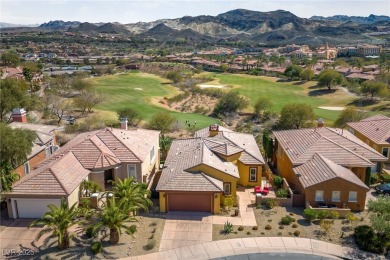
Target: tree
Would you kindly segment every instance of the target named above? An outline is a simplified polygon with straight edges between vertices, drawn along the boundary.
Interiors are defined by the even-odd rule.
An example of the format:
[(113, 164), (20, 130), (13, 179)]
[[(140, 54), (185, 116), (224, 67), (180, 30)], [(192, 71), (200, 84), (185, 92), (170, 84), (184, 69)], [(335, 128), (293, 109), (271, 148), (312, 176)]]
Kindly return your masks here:
[(79, 108), (81, 109), (83, 115), (86, 112), (84, 111), (88, 111), (88, 113), (92, 113), (92, 108), (103, 101), (103, 96), (99, 95), (98, 94), (94, 92), (82, 91), (80, 95), (73, 100), (74, 105)]
[(96, 63), (97, 65), (101, 65), (102, 63), (102, 58), (97, 58)]
[(228, 66), (228, 65), (224, 63), (220, 65), (220, 70), (225, 73), (227, 72), (229, 67)]
[(170, 80), (174, 83), (178, 83), (178, 82), (182, 81), (182, 77), (179, 72), (175, 71), (170, 71), (172, 72), (168, 72), (166, 78)]
[(159, 142), (160, 146), (161, 156), (160, 160), (165, 160), (167, 156), (168, 152), (173, 140), (171, 137), (166, 137), (163, 135), (161, 135)]
[(313, 120), (315, 119), (315, 115), (312, 107), (304, 103), (293, 103), (285, 105), (282, 109), (280, 119), (278, 124), (281, 129), (291, 129), (293, 128), (298, 129), (304, 127), (309, 127), (313, 125)]
[(299, 74), (301, 75), (299, 75), (301, 79), (308, 81), (312, 80), (314, 77), (314, 72), (310, 69), (308, 68), (304, 70)]
[(71, 82), (71, 86), (72, 88), (80, 93), (83, 91), (87, 91), (91, 89), (92, 85), (89, 81), (84, 80), (80, 77), (75, 77)]
[(342, 111), (335, 122), (334, 125), (336, 127), (344, 128), (348, 122), (357, 122), (365, 118), (366, 117), (364, 112), (358, 110), (352, 107), (348, 107)]
[[(20, 177), (18, 174), (13, 171), (13, 167), (8, 163), (4, 163), (6, 164), (1, 165), (0, 173), (1, 191), (0, 189), (1, 193), (5, 192), (11, 192), (13, 183), (15, 183)], [(0, 201), (4, 201), (5, 198), (1, 194)]]
[(58, 123), (57, 121), (58, 125), (62, 120), (63, 115), (70, 109), (70, 107), (69, 103), (65, 100), (63, 100), (59, 97), (56, 97), (52, 100), (54, 100), (54, 102), (52, 105), (52, 112), (58, 119)]
[(18, 54), (14, 51), (7, 51), (1, 54), (1, 60), (4, 66), (15, 67), (17, 67), (20, 63), (20, 59)]
[(128, 226), (124, 224), (136, 221), (136, 219), (128, 214), (132, 209), (124, 208), (120, 200), (117, 205), (116, 199), (112, 198), (107, 200), (103, 205), (102, 210), (98, 213), (98, 217), (99, 221), (93, 226), (93, 233), (95, 234), (99, 231), (109, 229), (109, 240), (111, 244), (118, 244), (123, 228), (128, 234), (134, 234), (136, 230), (136, 226), (134, 225)]
[(44, 214), (41, 218), (32, 222), (29, 227), (39, 226), (43, 225), (45, 228), (41, 229), (36, 238), (37, 241), (45, 234), (51, 233), (50, 237), (57, 237), (58, 241), (58, 246), (60, 250), (68, 249), (70, 245), (70, 239), (69, 228), (81, 222), (77, 220), (78, 213), (77, 206), (77, 202), (70, 207), (69, 208), (66, 199), (62, 199), (60, 207), (52, 204), (48, 205), (49, 211)]
[(339, 85), (343, 82), (343, 77), (341, 74), (336, 71), (329, 69), (322, 71), (319, 75), (318, 81), (318, 85), (321, 87), (327, 87), (329, 91), (333, 87)]
[[(263, 145), (264, 153), (267, 160), (269, 160), (272, 158), (274, 151), (274, 147), (272, 138), (270, 137), (270, 133), (268, 130), (264, 130), (263, 135), (263, 142), (262, 140)], [(282, 181), (283, 183), (283, 180)]]
[(172, 124), (176, 121), (175, 117), (174, 117), (167, 112), (159, 112), (152, 117), (148, 124), (148, 127), (151, 129), (158, 130), (162, 132), (162, 133), (169, 132), (172, 128)]
[(255, 116), (260, 117), (272, 106), (272, 103), (269, 98), (264, 97), (260, 97), (256, 102), (254, 106), (254, 110)]
[(367, 95), (365, 96), (371, 95), (371, 99), (372, 101), (375, 96), (384, 96), (386, 95), (388, 91), (387, 86), (385, 83), (376, 81), (367, 81), (363, 83), (361, 89), (361, 93)]
[(285, 69), (284, 74), (286, 76), (291, 80), (296, 79), (294, 78), (299, 78), (301, 73), (303, 70), (300, 66), (296, 65), (290, 65)]
[(378, 233), (383, 234), (390, 234), (390, 197), (388, 196), (380, 196), (375, 200), (369, 200), (368, 203), (368, 211), (372, 213), (370, 217), (371, 225)]
[(15, 168), (23, 163), (27, 160), (27, 156), (32, 152), (33, 142), (36, 138), (36, 134), (30, 130), (20, 129), (13, 129), (3, 123), (0, 123), (0, 138), (1, 142), (0, 149), (0, 166), (2, 167), (2, 171), (10, 172), (4, 167), (12, 166), (10, 167)]
[(117, 179), (113, 184), (113, 191), (114, 197), (119, 199), (123, 207), (133, 210), (133, 215), (136, 215), (140, 209), (148, 211), (149, 207), (153, 205), (152, 201), (150, 199), (150, 192), (147, 188), (145, 184), (141, 183), (137, 183), (131, 176), (131, 178), (127, 178), (123, 180)]
[(40, 64), (35, 62), (26, 62), (20, 65), (24, 68), (25, 68), (29, 69), (32, 73), (36, 73), (40, 72), (40, 67), (39, 69)]
[(28, 95), (28, 90), (29, 88), (25, 81), (18, 81), (14, 79), (5, 79), (0, 81), (0, 118), (3, 122), (7, 113), (9, 113), (12, 109), (17, 108), (32, 108), (34, 104), (33, 103), (33, 98)]
[(85, 65), (89, 65), (90, 63), (89, 58), (85, 58), (84, 57), (83, 62)]
[(102, 191), (102, 187), (98, 184), (95, 182), (86, 180), (82, 180), (84, 181), (80, 184), (79, 192), (80, 190), (80, 198), (83, 197), (91, 197), (89, 196), (93, 193), (96, 193)]
[(249, 102), (246, 98), (240, 96), (238, 92), (234, 91), (230, 91), (225, 95), (220, 98), (214, 109), (213, 114), (219, 116), (217, 115), (229, 116), (234, 114), (248, 106)]
[(118, 119), (120, 120), (124, 118), (127, 118), (128, 124), (132, 126), (137, 126), (138, 124), (141, 120), (141, 116), (138, 111), (130, 107), (125, 107), (127, 108), (123, 108), (117, 111)]
[(24, 76), (26, 81), (31, 82), (33, 77), (31, 70), (28, 68), (23, 68), (23, 76)]

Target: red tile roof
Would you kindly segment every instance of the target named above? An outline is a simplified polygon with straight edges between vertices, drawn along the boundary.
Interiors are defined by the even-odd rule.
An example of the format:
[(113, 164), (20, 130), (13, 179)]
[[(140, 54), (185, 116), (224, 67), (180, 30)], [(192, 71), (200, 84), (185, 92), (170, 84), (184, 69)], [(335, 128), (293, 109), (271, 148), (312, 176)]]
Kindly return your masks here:
[(390, 144), (390, 118), (383, 115), (377, 115), (364, 119), (358, 122), (353, 122), (346, 124), (351, 128), (359, 132), (371, 140), (378, 144)]

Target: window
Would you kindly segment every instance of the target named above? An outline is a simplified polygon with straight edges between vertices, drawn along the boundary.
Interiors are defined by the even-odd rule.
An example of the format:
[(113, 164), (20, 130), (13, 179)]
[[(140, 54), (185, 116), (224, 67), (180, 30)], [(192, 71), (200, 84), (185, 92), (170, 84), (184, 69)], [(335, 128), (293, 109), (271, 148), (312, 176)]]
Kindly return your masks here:
[(31, 173), (30, 172), (30, 167), (29, 162), (26, 162), (24, 165), (25, 174)]
[(50, 147), (46, 147), (45, 151), (45, 155), (47, 159), (51, 154), (51, 148)]
[(227, 196), (228, 195), (231, 193), (231, 183), (225, 183), (223, 184), (224, 192)]
[(349, 193), (349, 197), (348, 201), (351, 202), (357, 202), (357, 192), (355, 191), (350, 191)]
[(324, 201), (323, 197), (324, 193), (325, 192), (321, 190), (317, 190), (315, 196), (315, 201)]
[(257, 168), (250, 168), (250, 177), (249, 181), (254, 182), (258, 181), (257, 180)]
[(389, 158), (389, 148), (382, 148), (382, 155), (388, 158)]
[(155, 153), (155, 148), (154, 145), (150, 151), (150, 163), (151, 165), (154, 159)]
[(127, 167), (127, 169), (128, 177), (132, 177), (137, 181), (136, 165), (132, 164), (128, 164)]
[(333, 191), (332, 194), (332, 202), (340, 202), (340, 191)]

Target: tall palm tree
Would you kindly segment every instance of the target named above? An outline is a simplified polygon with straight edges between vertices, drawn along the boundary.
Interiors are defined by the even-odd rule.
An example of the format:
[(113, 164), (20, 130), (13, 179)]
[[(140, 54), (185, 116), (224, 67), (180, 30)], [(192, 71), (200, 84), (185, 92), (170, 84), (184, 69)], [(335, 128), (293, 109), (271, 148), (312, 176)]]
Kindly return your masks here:
[(44, 227), (37, 235), (36, 240), (39, 240), (44, 234), (53, 233), (49, 236), (58, 238), (58, 246), (60, 250), (69, 248), (70, 242), (70, 238), (68, 229), (72, 226), (81, 222), (76, 220), (77, 216), (78, 216), (77, 203), (74, 204), (70, 207), (68, 207), (68, 203), (62, 198), (60, 208), (52, 204), (48, 205), (49, 211), (44, 214), (41, 218), (32, 222), (29, 227), (35, 226), (44, 225)]
[(107, 202), (103, 204), (102, 210), (98, 214), (99, 221), (93, 227), (93, 234), (101, 230), (109, 229), (109, 240), (111, 244), (116, 244), (119, 242), (120, 236), (122, 233), (122, 229), (125, 229), (126, 233), (131, 235), (135, 233), (136, 229), (136, 225), (126, 226), (125, 223), (135, 221), (137, 221), (136, 218), (129, 216), (128, 212), (132, 210), (131, 208), (127, 208), (125, 204), (124, 204), (119, 201), (117, 205), (115, 198), (110, 198)]
[(148, 211), (149, 207), (153, 204), (149, 197), (150, 197), (150, 192), (147, 188), (145, 184), (138, 183), (132, 178), (127, 178), (123, 180), (117, 179), (114, 183), (113, 191), (114, 197), (120, 200), (122, 204), (126, 206), (125, 208), (129, 208), (135, 214), (141, 209)]

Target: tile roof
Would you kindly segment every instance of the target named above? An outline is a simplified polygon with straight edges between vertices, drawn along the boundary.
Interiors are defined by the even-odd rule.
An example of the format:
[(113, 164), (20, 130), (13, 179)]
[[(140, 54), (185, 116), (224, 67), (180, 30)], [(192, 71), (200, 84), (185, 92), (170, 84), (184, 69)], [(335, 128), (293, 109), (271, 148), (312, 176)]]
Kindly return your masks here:
[(339, 178), (369, 190), (369, 189), (352, 171), (337, 164), (319, 153), (315, 153), (310, 159), (303, 164), (294, 168), (293, 169), (294, 173), (300, 175), (299, 180), (303, 187), (305, 188), (328, 181), (332, 179)]
[(383, 115), (376, 115), (371, 117), (364, 119), (358, 122), (347, 123), (348, 126), (359, 132), (371, 140), (378, 144), (390, 144), (390, 118)]
[(90, 171), (85, 169), (79, 162), (75, 156), (71, 153), (68, 153), (64, 155), (57, 157), (57, 159), (30, 173), (14, 184), (12, 194), (35, 195), (63, 195), (65, 196), (71, 194), (88, 175)]
[[(123, 163), (143, 162), (148, 156), (153, 144), (158, 143), (159, 132), (155, 131), (147, 131), (119, 130), (114, 134), (116, 130), (104, 129), (80, 134), (58, 150), (49, 158), (36, 167), (31, 173), (27, 175), (14, 185), (14, 189), (12, 194), (23, 194), (30, 195), (34, 194), (43, 195), (68, 195), (87, 177), (91, 170), (111, 167)], [(135, 153), (142, 156), (141, 158), (137, 157)], [(135, 138), (130, 138), (133, 133)], [(122, 137), (118, 139), (117, 135)], [(124, 142), (123, 138), (127, 139)]]
[[(202, 129), (201, 129), (195, 132), (194, 138), (195, 137), (205, 137), (203, 138), (209, 137), (209, 127), (207, 127)], [(220, 126), (218, 126), (219, 132), (233, 132), (233, 131), (227, 128)]]
[(317, 152), (333, 159), (340, 165), (349, 166), (372, 166), (372, 161), (384, 161), (387, 159), (347, 131), (340, 129), (321, 127), (322, 128), (293, 129), (295, 130), (274, 131), (273, 133), (279, 144), (284, 150), (294, 165), (303, 164)]
[(252, 135), (236, 133), (223, 127), (219, 127), (220, 132), (215, 136), (209, 138), (209, 129), (207, 128), (200, 130), (195, 134), (195, 138), (180, 140), (174, 140), (169, 151), (162, 174), (157, 186), (157, 190), (206, 191), (215, 191), (215, 189), (223, 190), (223, 183), (219, 180), (207, 175), (207, 172), (198, 172), (195, 167), (201, 165), (205, 165), (236, 178), (240, 178), (237, 166), (233, 163), (224, 161), (218, 154), (223, 155), (232, 155), (241, 152), (240, 161), (249, 164), (264, 164), (264, 160)]
[(12, 128), (27, 129), (32, 131), (46, 134), (50, 134), (54, 131), (60, 127), (53, 125), (34, 124), (30, 123), (13, 122), (8, 125)]

